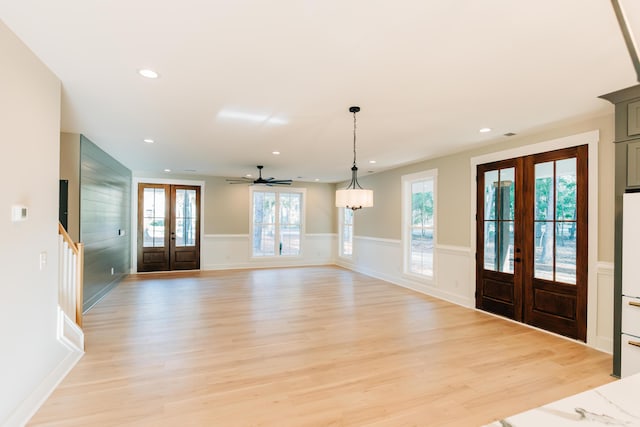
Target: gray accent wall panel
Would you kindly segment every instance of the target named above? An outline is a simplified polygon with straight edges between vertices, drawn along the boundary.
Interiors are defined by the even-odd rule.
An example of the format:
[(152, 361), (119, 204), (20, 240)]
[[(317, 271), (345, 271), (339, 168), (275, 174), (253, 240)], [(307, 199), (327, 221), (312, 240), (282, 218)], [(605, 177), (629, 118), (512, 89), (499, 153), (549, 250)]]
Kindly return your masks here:
[(96, 303), (124, 277), (129, 273), (131, 256), (131, 171), (86, 138), (81, 135), (80, 208), (80, 239), (85, 246), (84, 283), (84, 296), (83, 307), (85, 311)]

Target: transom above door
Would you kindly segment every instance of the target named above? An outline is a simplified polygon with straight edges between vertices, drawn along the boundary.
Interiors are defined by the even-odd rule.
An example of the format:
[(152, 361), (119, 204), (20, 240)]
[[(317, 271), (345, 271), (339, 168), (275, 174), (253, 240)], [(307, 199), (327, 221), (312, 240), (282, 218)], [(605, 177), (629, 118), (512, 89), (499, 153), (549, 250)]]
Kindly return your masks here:
[(196, 186), (140, 183), (138, 187), (138, 229), (137, 268), (138, 272), (200, 269), (200, 187)]
[(587, 214), (587, 145), (481, 165), (477, 169), (477, 260), (476, 307), (580, 340), (586, 339), (588, 221)]

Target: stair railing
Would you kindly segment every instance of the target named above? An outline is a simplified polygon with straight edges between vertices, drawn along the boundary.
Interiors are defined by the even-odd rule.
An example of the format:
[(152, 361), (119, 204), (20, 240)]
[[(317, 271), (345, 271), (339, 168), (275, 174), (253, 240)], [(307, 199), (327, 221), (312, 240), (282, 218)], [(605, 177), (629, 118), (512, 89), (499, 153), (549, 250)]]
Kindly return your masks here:
[(81, 243), (74, 243), (62, 225), (59, 222), (59, 258), (60, 262), (59, 275), (58, 297), (59, 305), (68, 318), (74, 320), (77, 325), (82, 328), (83, 288), (84, 245)]

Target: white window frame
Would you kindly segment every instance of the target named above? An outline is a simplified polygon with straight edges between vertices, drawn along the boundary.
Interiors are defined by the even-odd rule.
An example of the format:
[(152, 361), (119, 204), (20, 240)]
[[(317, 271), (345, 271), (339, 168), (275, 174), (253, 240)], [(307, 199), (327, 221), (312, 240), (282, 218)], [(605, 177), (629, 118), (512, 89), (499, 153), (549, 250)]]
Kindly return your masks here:
[[(437, 266), (437, 212), (438, 208), (437, 193), (437, 183), (438, 169), (433, 169), (401, 176), (402, 212), (402, 236), (403, 258), (403, 274), (422, 281), (435, 282)], [(416, 182), (425, 181), (426, 180), (432, 180), (433, 184), (433, 201), (434, 205), (433, 220), (433, 230), (432, 275), (421, 274), (410, 271), (411, 255), (412, 207), (412, 184)]]
[[(338, 253), (340, 257), (351, 259), (353, 257), (354, 241), (354, 231), (355, 215), (353, 215), (353, 211), (349, 208), (343, 207), (345, 208), (339, 208), (339, 234), (338, 245), (339, 243)], [(348, 210), (352, 212), (351, 235), (351, 254), (344, 254), (344, 240), (345, 212)]]
[[(305, 229), (306, 195), (306, 188), (292, 188), (270, 187), (250, 187), (249, 196), (249, 217), (250, 225), (249, 244), (250, 258), (253, 259), (299, 258), (303, 256)], [(296, 193), (301, 194), (300, 231), (300, 249), (298, 255), (279, 255), (276, 249), (278, 245), (279, 241), (274, 241), (274, 255), (255, 255), (253, 250), (254, 222), (253, 214), (254, 212), (254, 192), (272, 193), (276, 193), (276, 199), (275, 228), (274, 232), (275, 236), (279, 236), (279, 230), (280, 226), (279, 221), (280, 216), (279, 211), (279, 198), (281, 193)]]

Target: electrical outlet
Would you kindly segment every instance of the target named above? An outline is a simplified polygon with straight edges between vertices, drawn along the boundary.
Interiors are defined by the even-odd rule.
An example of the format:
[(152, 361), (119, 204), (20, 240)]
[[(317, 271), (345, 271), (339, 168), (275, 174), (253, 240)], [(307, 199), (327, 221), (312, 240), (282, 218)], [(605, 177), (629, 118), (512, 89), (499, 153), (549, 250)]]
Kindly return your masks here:
[(47, 252), (41, 252), (39, 256), (39, 269), (42, 270), (43, 270), (47, 263)]

